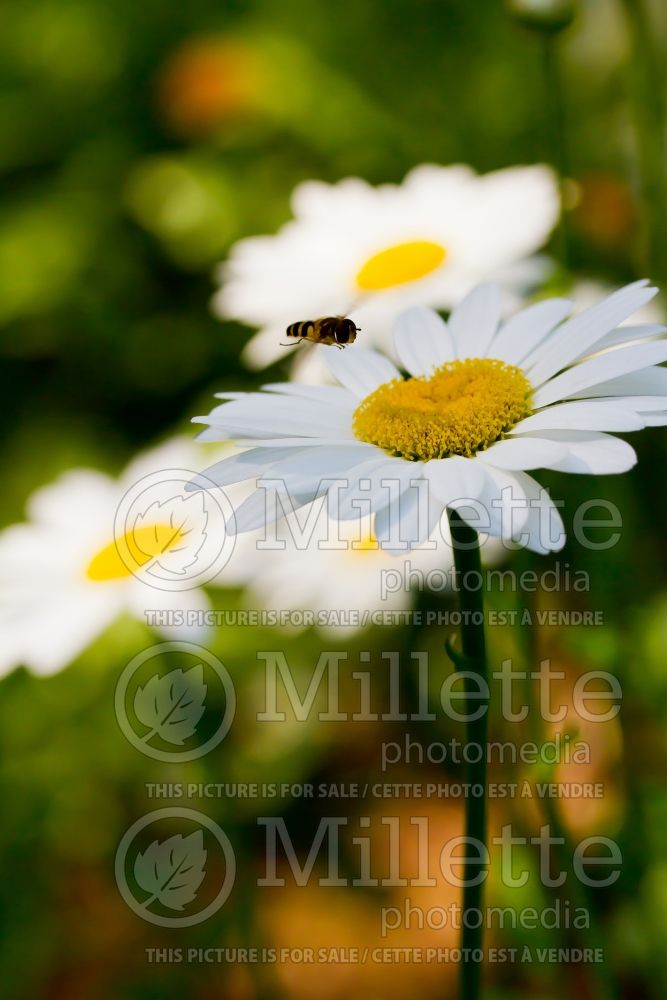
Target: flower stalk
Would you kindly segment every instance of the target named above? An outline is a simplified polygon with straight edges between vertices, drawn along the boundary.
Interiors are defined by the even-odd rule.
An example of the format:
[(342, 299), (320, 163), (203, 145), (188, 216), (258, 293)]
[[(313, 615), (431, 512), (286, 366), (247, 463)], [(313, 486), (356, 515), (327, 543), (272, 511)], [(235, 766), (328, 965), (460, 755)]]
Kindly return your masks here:
[(486, 750), (488, 709), (479, 698), (480, 687), (488, 685), (483, 592), (479, 584), (481, 577), (481, 558), (478, 532), (464, 522), (456, 511), (449, 509), (448, 514), (451, 533), (461, 615), (461, 654), (456, 653), (448, 647), (448, 652), (465, 681), (464, 692), (473, 694), (480, 710), (467, 722), (466, 741), (482, 748), (477, 761), (468, 765), (467, 780), (470, 786), (482, 786), (482, 795), (472, 794), (466, 798), (465, 835), (468, 848), (476, 857), (466, 863), (463, 901), (462, 958), (460, 972), (460, 997), (464, 1000), (480, 1000), (481, 986), (484, 925), (482, 908), (485, 865), (481, 859), (482, 845), (486, 845), (487, 803)]
[(663, 96), (662, 58), (657, 49), (650, 15), (644, 0), (623, 0), (631, 41), (631, 53), (628, 67), (636, 129), (644, 230), (643, 265), (648, 267), (655, 278), (664, 282), (667, 272), (667, 252), (664, 235), (667, 224), (667, 141), (665, 137), (665, 104)]
[[(544, 154), (557, 172), (562, 203), (564, 183), (569, 175), (569, 161), (566, 137), (565, 105), (560, 60), (560, 37), (575, 19), (578, 6), (573, 0), (506, 0), (507, 10), (518, 22), (533, 33), (541, 46), (544, 100)], [(556, 250), (560, 265), (567, 272), (569, 264), (569, 237), (565, 214), (561, 211), (556, 237)]]
[[(566, 138), (565, 109), (560, 63), (559, 40), (557, 35), (546, 34), (542, 40), (542, 54), (546, 115), (548, 126), (548, 139), (546, 153), (557, 172), (562, 202), (563, 196), (563, 186), (569, 174), (569, 161)], [(567, 226), (565, 214), (562, 209), (556, 237), (559, 261), (566, 272), (569, 264), (569, 251)]]

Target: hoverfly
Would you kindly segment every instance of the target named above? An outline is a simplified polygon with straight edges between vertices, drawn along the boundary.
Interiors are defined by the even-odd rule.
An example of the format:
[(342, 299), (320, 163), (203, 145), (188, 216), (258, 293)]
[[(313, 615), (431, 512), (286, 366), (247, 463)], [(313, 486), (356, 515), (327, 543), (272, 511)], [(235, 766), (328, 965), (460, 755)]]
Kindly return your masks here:
[[(341, 349), (355, 341), (357, 333), (360, 329), (355, 324), (353, 320), (345, 316), (330, 316), (312, 320), (306, 320), (290, 324), (286, 330), (286, 335), (298, 343), (307, 342), (325, 345), (334, 345)], [(290, 343), (282, 346), (295, 346)]]

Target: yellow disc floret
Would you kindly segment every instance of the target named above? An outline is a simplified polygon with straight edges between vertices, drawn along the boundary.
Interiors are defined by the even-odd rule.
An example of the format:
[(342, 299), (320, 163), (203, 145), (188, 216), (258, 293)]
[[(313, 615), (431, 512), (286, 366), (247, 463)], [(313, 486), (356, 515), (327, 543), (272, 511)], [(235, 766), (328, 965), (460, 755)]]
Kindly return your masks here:
[(434, 370), (432, 376), (393, 380), (380, 386), (360, 403), (353, 416), (353, 430), (358, 439), (376, 445), (392, 455), (411, 460), (427, 461), (456, 455), (470, 457), (490, 446), (530, 413), (530, 384), (520, 369), (495, 359), (467, 359), (452, 361)]
[(364, 291), (381, 291), (421, 279), (437, 270), (446, 258), (446, 250), (442, 245), (426, 240), (417, 240), (394, 245), (381, 250), (369, 258), (358, 271), (356, 281), (358, 288)]
[(167, 523), (157, 523), (139, 527), (108, 543), (94, 554), (85, 571), (87, 579), (94, 582), (107, 582), (129, 578), (152, 560), (158, 558), (177, 546), (186, 537), (182, 531)]

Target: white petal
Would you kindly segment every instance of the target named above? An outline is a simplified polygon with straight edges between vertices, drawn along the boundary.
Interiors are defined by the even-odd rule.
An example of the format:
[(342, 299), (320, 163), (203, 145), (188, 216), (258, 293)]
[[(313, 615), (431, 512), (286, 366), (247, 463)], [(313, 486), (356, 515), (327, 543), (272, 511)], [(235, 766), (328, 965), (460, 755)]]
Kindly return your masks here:
[(70, 581), (64, 581), (59, 590), (50, 594), (38, 607), (31, 607), (29, 617), (25, 622), (26, 628), (23, 635), (17, 638), (21, 656), (20, 661), (40, 675), (49, 675), (65, 667), (79, 656), (91, 642), (109, 626), (123, 609), (127, 592), (125, 588), (99, 585), (95, 590), (89, 586), (72, 587)]
[(548, 491), (530, 476), (521, 472), (515, 473), (518, 484), (524, 490), (529, 506), (529, 514), (524, 526), (512, 536), (518, 543), (540, 554), (545, 554), (562, 549), (566, 540), (566, 533), (562, 519), (558, 510)]
[(501, 440), (482, 452), (478, 453), (477, 458), (487, 464), (508, 470), (521, 470), (550, 467), (552, 462), (558, 461), (567, 455), (567, 448), (554, 441), (550, 441), (543, 438), (526, 437)]
[(493, 341), (489, 354), (510, 364), (519, 365), (574, 308), (574, 304), (568, 300), (555, 298), (539, 302), (530, 306), (518, 313), (503, 325)]
[(284, 355), (285, 349), (281, 344), (284, 340), (284, 327), (269, 327), (261, 330), (252, 337), (245, 345), (241, 353), (241, 359), (250, 370), (259, 370), (268, 366), (276, 361)]
[(481, 175), (474, 187), (466, 213), (468, 219), (473, 218), (477, 225), (468, 238), (477, 245), (478, 253), (485, 257), (494, 250), (498, 266), (515, 261), (521, 261), (541, 247), (547, 239), (560, 214), (560, 197), (554, 172), (546, 166), (537, 165), (528, 167), (511, 167)]
[(510, 540), (516, 531), (524, 526), (530, 514), (524, 488), (516, 474), (490, 466), (485, 466), (480, 461), (478, 464), (484, 473), (484, 483), (477, 504), (471, 505), (469, 513), (464, 506), (458, 508), (460, 515), (473, 527), (494, 537)]
[(648, 283), (645, 280), (626, 286), (562, 325), (549, 339), (546, 345), (540, 350), (535, 363), (529, 371), (529, 377), (534, 385), (540, 385), (553, 375), (567, 366), (576, 358), (587, 351), (626, 318), (647, 303), (657, 293), (657, 289), (646, 287)]
[(471, 291), (451, 314), (448, 325), (455, 344), (458, 358), (466, 358), (485, 357), (498, 325), (500, 314), (500, 294), (497, 286), (490, 284), (481, 284)]
[(649, 412), (641, 414), (645, 427), (655, 427), (667, 425), (667, 413), (656, 413)]
[[(164, 441), (155, 447), (140, 453), (128, 463), (116, 485), (116, 490), (119, 486), (124, 490), (137, 483), (139, 479), (161, 470), (172, 469), (196, 469), (201, 459), (201, 453), (190, 437), (175, 437)], [(222, 454), (222, 449), (215, 450)]]
[(278, 449), (283, 450), (289, 448), (318, 449), (324, 447), (366, 447), (365, 443), (352, 438), (316, 438), (296, 437), (294, 438), (281, 437), (277, 438), (234, 438), (234, 444), (244, 448), (255, 448)]
[(424, 466), (424, 475), (428, 480), (432, 491), (445, 505), (454, 506), (458, 500), (479, 497), (484, 488), (486, 478), (484, 468), (474, 459), (468, 459), (457, 456), (445, 459), (429, 461)]
[(585, 398), (606, 396), (643, 395), (667, 395), (667, 369), (659, 367), (650, 367), (645, 369), (604, 381), (583, 391), (570, 393), (568, 398)]
[(282, 459), (292, 455), (299, 455), (303, 449), (296, 448), (274, 449), (255, 448), (237, 455), (233, 455), (218, 462), (203, 471), (186, 487), (189, 491), (197, 489), (209, 489), (213, 486), (224, 486), (239, 483), (267, 473), (270, 468)]
[(429, 537), (445, 506), (434, 498), (428, 498), (426, 492), (422, 493), (415, 487), (409, 487), (398, 499), (382, 509), (376, 515), (374, 525), (374, 533), (384, 552), (396, 554), (403, 553), (424, 543)]
[(343, 350), (337, 350), (333, 348), (320, 348), (327, 351), (326, 360), (330, 371), (338, 381), (358, 398), (363, 398), (385, 383), (401, 377), (399, 372), (390, 360), (376, 352), (360, 347), (355, 344)]
[(435, 368), (456, 357), (454, 344), (446, 323), (434, 310), (421, 307), (414, 307), (401, 313), (394, 326), (394, 341), (396, 353), (404, 368), (413, 376), (430, 375)]
[(377, 189), (372, 187), (362, 179), (354, 177), (347, 177), (334, 184), (313, 180), (302, 181), (292, 192), (291, 201), (294, 214), (298, 219), (312, 219), (317, 225), (341, 218), (341, 212), (346, 212), (353, 218), (369, 206), (377, 195)]
[(352, 437), (351, 422), (355, 402), (346, 405), (332, 405), (323, 399), (306, 399), (290, 396), (282, 396), (272, 393), (248, 393), (243, 398), (235, 399), (214, 408), (205, 419), (206, 423), (224, 431), (231, 437), (258, 437), (301, 434), (306, 437)]
[(313, 385), (291, 382), (289, 383), (270, 383), (262, 386), (263, 391), (282, 395), (297, 396), (318, 401), (323, 404), (345, 409), (356, 407), (358, 399), (341, 386), (325, 385)]
[(547, 492), (532, 477), (521, 471), (509, 472), (487, 466), (487, 483), (479, 505), (459, 509), (460, 515), (475, 529), (501, 539), (511, 550), (517, 546), (513, 542), (543, 554), (562, 548), (565, 542), (565, 530), (557, 508)]
[(289, 493), (283, 497), (286, 507), (285, 511), (274, 489), (269, 487), (266, 489), (260, 488), (256, 490), (236, 509), (234, 522), (228, 523), (227, 528), (229, 534), (241, 534), (261, 528), (280, 519), (292, 510), (296, 510), (315, 499), (315, 491), (301, 495)]
[(595, 397), (606, 404), (612, 404), (618, 407), (628, 409), (637, 412), (667, 409), (667, 395), (629, 395), (625, 396)]
[[(194, 439), (197, 443), (218, 443), (229, 440), (225, 432), (217, 427), (207, 426), (197, 433)], [(198, 417), (191, 420), (192, 423), (197, 424), (205, 422), (206, 417)]]
[[(626, 442), (620, 439), (603, 433), (568, 431), (555, 431), (549, 433), (549, 440), (567, 448), (567, 454), (561, 460), (544, 462), (544, 467), (563, 472), (594, 474), (598, 475), (615, 474), (626, 472), (636, 464), (637, 458), (634, 449)], [(540, 446), (544, 444), (545, 438), (539, 438)]]
[(128, 602), (139, 620), (145, 619), (147, 607), (152, 611), (175, 611), (177, 614), (163, 617), (169, 623), (154, 626), (171, 640), (185, 640), (199, 643), (204, 642), (211, 630), (210, 625), (206, 625), (203, 613), (210, 609), (210, 602), (204, 591), (198, 588), (180, 591), (168, 591), (153, 587), (147, 592), (148, 588), (142, 581), (136, 580), (128, 595)]
[(641, 344), (620, 348), (582, 362), (557, 376), (537, 390), (533, 398), (534, 407), (541, 407), (553, 402), (562, 400), (575, 394), (579, 394), (597, 384), (667, 360), (667, 342)]
[[(92, 470), (74, 468), (63, 473), (53, 482), (39, 488), (31, 494), (25, 506), (29, 519), (45, 525), (52, 525), (68, 531), (80, 526), (84, 517), (94, 512), (104, 521), (105, 516), (104, 511), (114, 511), (118, 500), (118, 487), (111, 478), (100, 472)], [(158, 468), (170, 467), (157, 465)]]
[[(666, 331), (667, 327), (657, 324), (642, 324), (638, 325), (624, 325), (614, 329), (595, 344), (593, 349), (595, 353), (625, 344), (652, 339), (656, 339)], [(592, 351), (586, 351), (578, 356), (577, 360), (589, 355)]]
[(360, 512), (369, 513), (377, 511), (385, 507), (404, 491), (410, 488), (411, 481), (421, 478), (423, 464), (379, 455), (377, 458), (355, 468), (349, 476), (348, 485), (336, 490), (336, 494), (334, 498), (335, 508), (331, 513), (340, 519), (351, 520), (360, 516)]
[(243, 440), (250, 440), (251, 444), (267, 438), (286, 442), (285, 446), (294, 441), (294, 435), (300, 432), (312, 442), (317, 443), (325, 441), (347, 441), (354, 437), (351, 427), (342, 422), (337, 425), (324, 419), (318, 425), (313, 421), (292, 424), (289, 417), (277, 417), (272, 423), (270, 417), (260, 417), (255, 420), (248, 418), (239, 419), (225, 418), (223, 424), (217, 416), (213, 429), (225, 434), (227, 439), (237, 442)]
[[(378, 449), (371, 445), (360, 447), (330, 447), (319, 449), (304, 449), (293, 456), (289, 456), (274, 465), (269, 473), (265, 473), (263, 478), (282, 478), (290, 492), (302, 493), (317, 489), (320, 483), (327, 480), (332, 480), (348, 482), (357, 468), (378, 457)], [(386, 456), (380, 452), (382, 459), (386, 461)]]
[(564, 430), (568, 429), (602, 431), (630, 431), (642, 429), (643, 423), (632, 409), (624, 409), (621, 404), (615, 405), (604, 402), (594, 402), (582, 401), (558, 404), (542, 410), (521, 421), (513, 427), (509, 433), (515, 435), (545, 430)]
[[(623, 325), (616, 328), (596, 342), (592, 348), (587, 348), (572, 360), (571, 364), (597, 354), (612, 347), (653, 339), (657, 339), (659, 332), (666, 329), (660, 325)], [(527, 369), (536, 364), (541, 359), (541, 352), (539, 347), (523, 360), (523, 367)]]

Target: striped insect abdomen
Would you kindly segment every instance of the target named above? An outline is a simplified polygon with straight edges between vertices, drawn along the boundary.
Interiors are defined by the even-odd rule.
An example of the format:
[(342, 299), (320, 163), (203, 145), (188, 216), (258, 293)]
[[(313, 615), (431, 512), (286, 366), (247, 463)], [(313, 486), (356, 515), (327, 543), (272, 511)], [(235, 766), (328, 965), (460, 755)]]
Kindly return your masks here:
[(288, 326), (286, 332), (287, 336), (297, 338), (305, 338), (312, 336), (314, 325), (312, 321), (299, 321)]

